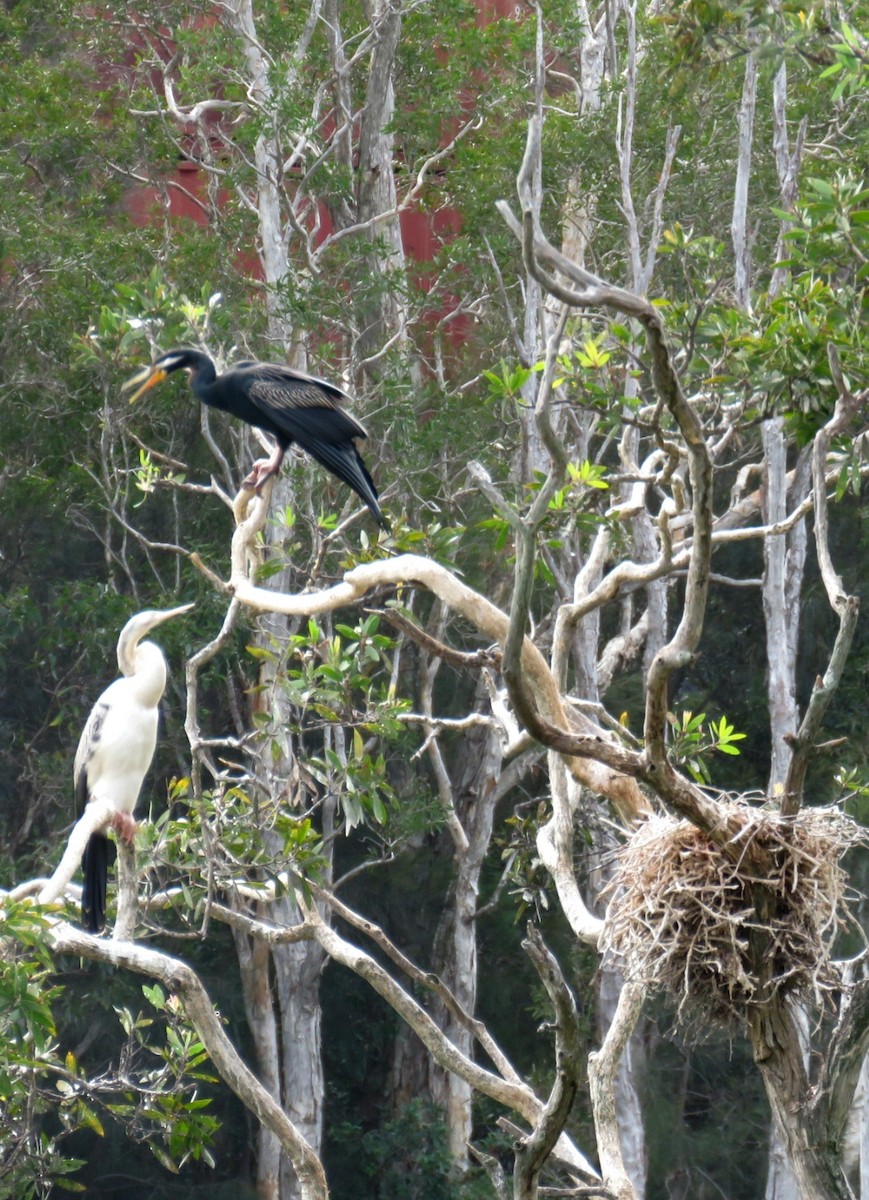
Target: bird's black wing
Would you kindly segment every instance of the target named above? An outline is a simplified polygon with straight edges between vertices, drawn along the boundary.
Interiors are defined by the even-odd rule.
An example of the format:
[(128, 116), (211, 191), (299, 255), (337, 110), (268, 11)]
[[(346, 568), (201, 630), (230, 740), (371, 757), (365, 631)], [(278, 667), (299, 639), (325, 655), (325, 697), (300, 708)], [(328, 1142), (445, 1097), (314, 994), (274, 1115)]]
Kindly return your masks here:
[(346, 396), (341, 390), (325, 382), (286, 368), (259, 364), (247, 389), (248, 398), (291, 440), (295, 442), (324, 467), (344, 482), (362, 498), (380, 524), (388, 530), (389, 526), (379, 506), (377, 491), (370, 474), (354, 443), (354, 439), (368, 437), (365, 428), (339, 405)]

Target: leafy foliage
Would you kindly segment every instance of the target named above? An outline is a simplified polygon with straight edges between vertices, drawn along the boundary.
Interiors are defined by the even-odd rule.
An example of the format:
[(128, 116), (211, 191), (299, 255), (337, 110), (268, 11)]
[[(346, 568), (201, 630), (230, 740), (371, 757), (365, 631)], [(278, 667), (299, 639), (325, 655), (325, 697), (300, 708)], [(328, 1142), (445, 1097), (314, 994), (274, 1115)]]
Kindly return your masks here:
[(684, 765), (695, 780), (702, 784), (711, 784), (711, 776), (706, 757), (713, 751), (737, 757), (741, 752), (734, 743), (745, 739), (747, 735), (735, 731), (735, 727), (722, 715), (718, 721), (708, 720), (705, 713), (695, 714), (684, 710), (679, 717), (669, 713), (667, 718), (673, 732), (671, 755), (674, 760)]

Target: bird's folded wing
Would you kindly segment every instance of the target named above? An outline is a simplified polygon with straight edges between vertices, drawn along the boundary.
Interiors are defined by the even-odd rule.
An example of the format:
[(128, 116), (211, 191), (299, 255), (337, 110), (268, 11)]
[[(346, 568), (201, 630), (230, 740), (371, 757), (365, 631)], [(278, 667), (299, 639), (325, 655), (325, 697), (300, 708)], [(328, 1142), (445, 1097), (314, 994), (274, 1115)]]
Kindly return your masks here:
[(250, 400), (281, 429), (306, 449), (314, 442), (338, 444), (357, 438), (367, 438), (367, 433), (363, 425), (338, 405), (338, 399), (327, 395), (310, 381), (292, 383), (257, 380), (249, 389)]
[(364, 462), (352, 444), (335, 445), (327, 441), (318, 442), (300, 443), (311, 456), (355, 491), (368, 503), (372, 500), (376, 502), (379, 494)]
[(255, 381), (253, 386), (278, 389), (291, 398), (288, 402), (298, 405), (339, 405), (344, 402), (349, 402), (350, 398), (345, 391), (335, 384), (283, 365), (263, 363), (251, 363), (245, 362), (234, 366), (233, 371), (245, 372), (249, 370)]
[(73, 771), (75, 794), (76, 814), (79, 819), (89, 798), (87, 776), (89, 763), (100, 741), (103, 725), (109, 706), (101, 697), (94, 706), (83, 729), (76, 752)]

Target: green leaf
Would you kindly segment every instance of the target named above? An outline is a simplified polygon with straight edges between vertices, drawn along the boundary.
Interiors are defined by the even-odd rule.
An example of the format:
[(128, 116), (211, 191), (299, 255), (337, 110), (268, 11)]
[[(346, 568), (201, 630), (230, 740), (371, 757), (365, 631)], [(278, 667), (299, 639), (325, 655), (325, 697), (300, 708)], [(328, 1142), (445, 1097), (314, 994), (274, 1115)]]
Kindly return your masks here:
[(94, 1132), (101, 1137), (105, 1136), (104, 1128), (96, 1113), (84, 1103), (80, 1103), (76, 1109), (76, 1115), (84, 1126)]
[(152, 1153), (165, 1169), (176, 1175), (180, 1172), (177, 1165), (166, 1151), (152, 1141), (149, 1140), (147, 1144)]
[(163, 1010), (166, 1006), (166, 997), (162, 988), (158, 983), (153, 986), (145, 985), (142, 986), (142, 991), (147, 1000), (158, 1010)]

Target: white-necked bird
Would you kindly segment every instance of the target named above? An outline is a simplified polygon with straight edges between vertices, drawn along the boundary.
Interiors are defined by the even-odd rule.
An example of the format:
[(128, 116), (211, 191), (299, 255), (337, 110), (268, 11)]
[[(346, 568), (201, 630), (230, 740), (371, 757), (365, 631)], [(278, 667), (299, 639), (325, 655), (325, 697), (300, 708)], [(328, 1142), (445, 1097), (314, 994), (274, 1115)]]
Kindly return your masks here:
[[(132, 841), (136, 828), (133, 812), (156, 746), (160, 700), (165, 690), (167, 671), (164, 655), (155, 643), (141, 640), (148, 632), (166, 620), (191, 610), (192, 603), (168, 610), (147, 610), (132, 617), (122, 629), (117, 646), (117, 658), (122, 677), (114, 681), (100, 696), (90, 714), (79, 741), (74, 764), (74, 780), (77, 814), (80, 819), (88, 802), (108, 801), (115, 813), (109, 826), (128, 841)], [(90, 837), (83, 858), (82, 922), (90, 932), (99, 932), (105, 923), (109, 845), (105, 833), (96, 832)]]

